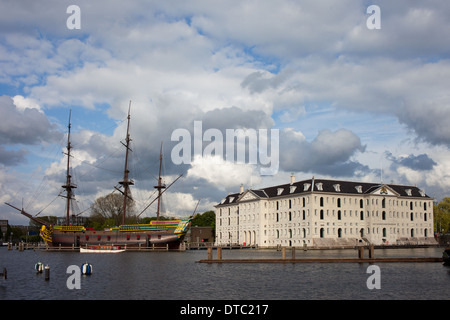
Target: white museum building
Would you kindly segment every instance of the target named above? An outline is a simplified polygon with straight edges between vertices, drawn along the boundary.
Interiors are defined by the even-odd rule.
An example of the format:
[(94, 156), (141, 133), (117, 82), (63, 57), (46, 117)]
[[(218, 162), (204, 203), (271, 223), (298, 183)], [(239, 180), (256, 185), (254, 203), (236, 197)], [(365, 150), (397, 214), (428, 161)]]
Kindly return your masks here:
[(296, 182), (292, 175), (290, 183), (256, 190), (240, 188), (240, 192), (228, 195), (216, 206), (216, 245), (255, 245), (259, 247), (302, 246), (322, 248), (345, 247), (353, 247), (359, 244), (390, 245), (407, 245), (436, 244), (433, 231), (433, 199), (416, 186), (320, 179), (312, 179)]

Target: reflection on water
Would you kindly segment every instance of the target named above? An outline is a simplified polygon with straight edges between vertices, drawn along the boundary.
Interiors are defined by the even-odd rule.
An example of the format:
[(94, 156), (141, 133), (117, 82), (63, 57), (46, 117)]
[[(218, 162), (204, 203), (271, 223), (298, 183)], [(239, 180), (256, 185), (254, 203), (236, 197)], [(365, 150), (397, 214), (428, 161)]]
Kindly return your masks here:
[[(450, 268), (438, 263), (378, 263), (381, 270), (381, 290), (369, 290), (365, 284), (370, 274), (365, 273), (369, 264), (350, 263), (246, 264), (205, 264), (196, 262), (207, 257), (207, 251), (167, 252), (128, 252), (117, 254), (83, 254), (70, 252), (16, 251), (9, 251), (5, 248), (0, 248), (0, 269), (6, 267), (8, 271), (8, 280), (0, 280), (0, 299), (178, 299), (279, 299), (283, 300), (302, 299), (448, 299), (450, 295)], [(375, 249), (375, 256), (406, 257), (418, 256), (427, 257), (439, 257), (443, 253), (441, 248), (426, 248), (422, 249)], [(68, 265), (80, 265), (88, 261), (93, 267), (93, 274), (89, 276), (81, 276), (81, 290), (69, 290), (65, 284), (69, 276), (66, 272)], [(222, 258), (281, 258), (281, 253), (274, 250), (223, 250)], [(297, 249), (296, 258), (329, 257), (357, 257), (356, 250), (312, 250), (304, 251)], [(50, 280), (45, 282), (43, 274), (35, 274), (34, 265), (39, 261), (51, 267)], [(285, 256), (290, 257), (289, 249)]]

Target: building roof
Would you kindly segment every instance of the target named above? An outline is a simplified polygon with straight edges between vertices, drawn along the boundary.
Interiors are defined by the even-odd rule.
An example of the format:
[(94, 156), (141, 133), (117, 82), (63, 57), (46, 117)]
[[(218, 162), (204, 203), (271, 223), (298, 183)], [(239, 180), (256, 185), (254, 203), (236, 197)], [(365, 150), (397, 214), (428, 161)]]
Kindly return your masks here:
[[(423, 198), (431, 199), (424, 191), (415, 186), (376, 183), (356, 182), (340, 180), (316, 179), (312, 178), (307, 180), (259, 189), (249, 189), (241, 193), (236, 193), (230, 194), (220, 202), (217, 206), (235, 204), (243, 197), (246, 201), (252, 198), (259, 198), (264, 199), (280, 197), (291, 195), (297, 195), (311, 193), (312, 191), (316, 193), (354, 194), (369, 195), (380, 191), (380, 194), (393, 195), (402, 197)], [(251, 194), (246, 197), (249, 192)]]

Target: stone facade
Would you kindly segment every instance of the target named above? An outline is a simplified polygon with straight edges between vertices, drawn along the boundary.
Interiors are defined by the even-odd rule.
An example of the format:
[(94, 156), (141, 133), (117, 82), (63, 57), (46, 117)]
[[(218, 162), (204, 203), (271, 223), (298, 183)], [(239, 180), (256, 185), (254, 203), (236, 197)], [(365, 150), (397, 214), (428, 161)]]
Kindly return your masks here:
[(239, 193), (230, 194), (216, 206), (216, 245), (236, 244), (255, 245), (262, 247), (295, 246), (321, 247), (353, 247), (358, 244), (391, 245), (424, 244), (435, 244), (433, 229), (433, 199), (415, 186), (355, 182), (319, 179), (312, 179), (296, 182), (291, 176), (291, 183), (257, 190), (248, 189), (244, 191), (242, 186)]

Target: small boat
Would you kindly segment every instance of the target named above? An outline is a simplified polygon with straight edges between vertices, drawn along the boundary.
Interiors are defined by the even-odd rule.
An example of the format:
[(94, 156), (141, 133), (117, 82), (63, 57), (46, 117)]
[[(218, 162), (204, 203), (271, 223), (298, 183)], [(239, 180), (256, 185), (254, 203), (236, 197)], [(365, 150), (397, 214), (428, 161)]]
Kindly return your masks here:
[(444, 250), (443, 255), (443, 261), (445, 265), (450, 265), (450, 248), (448, 248)]
[(124, 252), (125, 250), (126, 249), (120, 246), (112, 246), (98, 245), (96, 246), (90, 246), (83, 248), (82, 246), (80, 249), (80, 253), (115, 253)]

